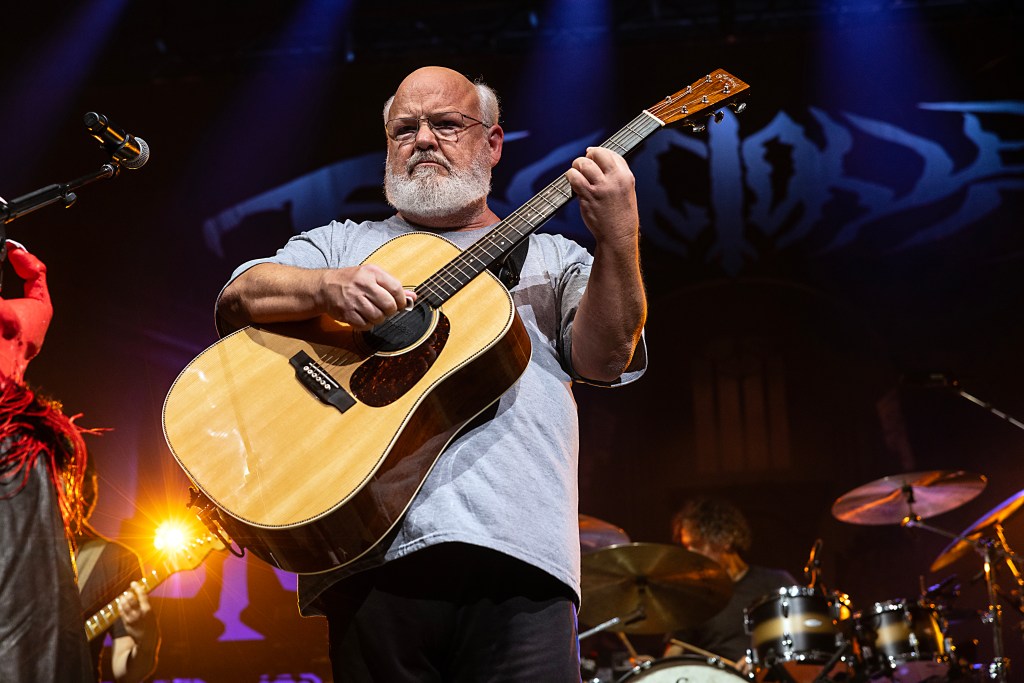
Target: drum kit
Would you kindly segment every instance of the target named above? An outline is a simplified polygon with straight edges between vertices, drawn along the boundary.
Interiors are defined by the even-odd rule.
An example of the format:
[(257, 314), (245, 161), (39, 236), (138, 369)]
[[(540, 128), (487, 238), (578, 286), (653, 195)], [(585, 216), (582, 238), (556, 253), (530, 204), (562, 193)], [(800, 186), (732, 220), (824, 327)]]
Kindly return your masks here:
[[(581, 641), (603, 631), (614, 633), (628, 650), (628, 668), (608, 672), (585, 660), (582, 672), (585, 683), (674, 683), (678, 681), (738, 683), (738, 679), (806, 683), (878, 681), (909, 682), (1011, 680), (1003, 639), (1003, 609), (1005, 605), (1024, 615), (1024, 587), (1019, 558), (1010, 547), (1003, 527), (1024, 505), (1024, 490), (1008, 498), (960, 533), (949, 532), (922, 521), (968, 503), (985, 488), (986, 477), (957, 469), (891, 475), (858, 487), (834, 501), (831, 515), (843, 522), (860, 525), (898, 525), (941, 535), (952, 540), (931, 564), (930, 571), (940, 571), (974, 550), (981, 559), (987, 602), (982, 610), (952, 609), (952, 598), (959, 594), (959, 586), (950, 587), (955, 574), (913, 598), (877, 602), (855, 611), (848, 595), (825, 589), (818, 576), (820, 540), (816, 543), (804, 572), (809, 584), (783, 587), (745, 607), (743, 628), (752, 641), (745, 660), (736, 662), (677, 639), (667, 639), (688, 654), (660, 658), (638, 655), (626, 634), (665, 634), (694, 628), (723, 609), (734, 591), (731, 579), (715, 561), (676, 545), (631, 542), (623, 530), (594, 518), (581, 516), (582, 582), (581, 624), (591, 627), (579, 635)], [(950, 623), (969, 618), (991, 628), (992, 658), (983, 662), (962, 651), (947, 632)], [(998, 586), (994, 571), (1005, 564), (1017, 586), (1010, 594)]]

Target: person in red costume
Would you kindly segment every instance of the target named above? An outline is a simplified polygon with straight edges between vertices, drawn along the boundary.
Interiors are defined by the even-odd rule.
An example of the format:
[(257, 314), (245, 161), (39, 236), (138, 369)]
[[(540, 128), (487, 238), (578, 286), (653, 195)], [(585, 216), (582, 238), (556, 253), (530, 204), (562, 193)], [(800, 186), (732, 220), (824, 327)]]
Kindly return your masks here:
[(86, 455), (80, 429), (52, 402), (37, 396), (24, 382), (25, 369), (40, 350), (53, 313), (47, 285), (45, 265), (21, 245), (8, 239), (0, 249), (0, 263), (5, 255), (15, 273), (24, 280), (23, 297), (0, 299), (0, 540), (0, 681), (94, 681), (91, 661), (84, 629), (82, 607), (77, 588), (71, 539), (81, 520), (80, 493)]

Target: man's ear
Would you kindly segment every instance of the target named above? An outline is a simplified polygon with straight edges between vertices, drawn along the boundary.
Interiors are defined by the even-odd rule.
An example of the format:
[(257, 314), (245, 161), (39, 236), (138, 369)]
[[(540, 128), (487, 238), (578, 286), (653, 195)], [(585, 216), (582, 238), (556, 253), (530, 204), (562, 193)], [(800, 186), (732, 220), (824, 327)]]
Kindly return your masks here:
[(488, 130), (488, 142), (491, 152), (491, 166), (493, 167), (500, 161), (503, 146), (504, 134), (503, 130), (500, 125), (495, 124)]

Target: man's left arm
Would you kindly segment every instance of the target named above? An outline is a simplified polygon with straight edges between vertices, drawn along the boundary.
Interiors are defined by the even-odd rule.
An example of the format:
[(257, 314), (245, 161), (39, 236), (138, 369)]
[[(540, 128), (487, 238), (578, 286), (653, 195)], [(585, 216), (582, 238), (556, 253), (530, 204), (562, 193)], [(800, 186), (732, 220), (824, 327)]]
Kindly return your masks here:
[(639, 222), (634, 177), (622, 156), (606, 148), (590, 147), (584, 157), (577, 158), (565, 175), (578, 198), (584, 222), (596, 239), (594, 261), (587, 286), (577, 310), (572, 330), (571, 359), (574, 370), (585, 378), (602, 382), (613, 382), (628, 367), (641, 337), (647, 309), (639, 256)]

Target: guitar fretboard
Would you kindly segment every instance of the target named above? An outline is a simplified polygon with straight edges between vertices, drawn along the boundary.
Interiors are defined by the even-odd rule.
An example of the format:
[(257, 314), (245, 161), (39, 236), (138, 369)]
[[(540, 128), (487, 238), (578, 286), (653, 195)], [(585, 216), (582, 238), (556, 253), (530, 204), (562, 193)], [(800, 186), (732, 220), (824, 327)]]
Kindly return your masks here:
[[(493, 229), (422, 283), (416, 290), (418, 301), (423, 301), (435, 308), (439, 307), (473, 279), (493, 264), (501, 260), (526, 238), (541, 226), (561, 207), (574, 196), (567, 178), (563, 173), (540, 192), (497, 224)], [(664, 124), (659, 119), (645, 110), (601, 145), (624, 156)]]
[[(111, 627), (122, 615), (116, 599), (106, 605), (86, 621), (85, 628), (88, 640), (91, 641)], [(143, 586), (144, 590), (147, 594), (170, 574), (166, 573), (162, 576), (157, 570), (153, 569), (139, 581)], [(122, 593), (120, 597), (126, 596), (133, 591), (129, 590)]]

